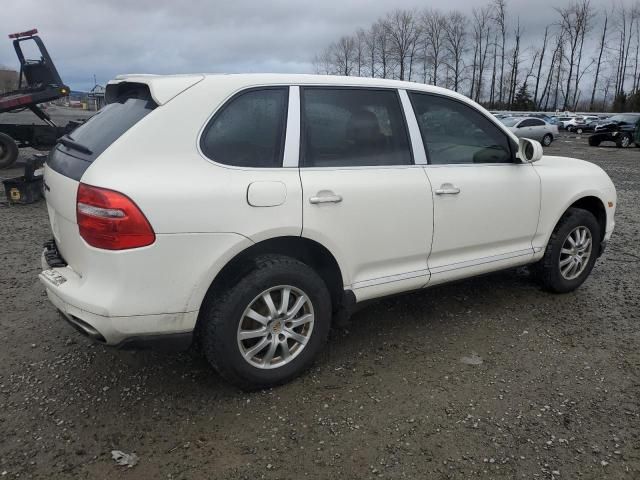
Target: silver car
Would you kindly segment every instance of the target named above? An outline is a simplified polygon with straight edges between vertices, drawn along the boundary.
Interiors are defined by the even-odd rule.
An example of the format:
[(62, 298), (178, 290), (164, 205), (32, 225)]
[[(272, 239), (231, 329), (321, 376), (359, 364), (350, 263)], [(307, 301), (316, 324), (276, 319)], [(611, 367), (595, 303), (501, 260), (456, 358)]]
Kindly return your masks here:
[(528, 117), (507, 117), (499, 120), (519, 137), (532, 139), (540, 142), (544, 146), (549, 146), (558, 134), (558, 127), (545, 122), (544, 120), (538, 118)]

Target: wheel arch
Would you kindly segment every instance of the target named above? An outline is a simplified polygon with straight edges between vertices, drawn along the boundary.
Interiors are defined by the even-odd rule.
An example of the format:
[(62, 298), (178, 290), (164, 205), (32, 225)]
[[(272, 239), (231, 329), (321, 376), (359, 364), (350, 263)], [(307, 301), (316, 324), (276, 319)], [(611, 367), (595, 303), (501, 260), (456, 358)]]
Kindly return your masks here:
[(253, 269), (255, 265), (254, 261), (258, 256), (270, 254), (278, 254), (294, 258), (308, 265), (316, 271), (326, 284), (330, 294), (333, 312), (339, 311), (345, 300), (343, 275), (335, 256), (323, 245), (313, 240), (304, 237), (292, 236), (283, 236), (267, 239), (251, 245), (238, 253), (228, 261), (212, 280), (201, 303), (196, 326), (196, 333), (207, 303), (215, 300), (215, 292), (232, 286), (243, 276)]
[(556, 216), (553, 223), (553, 228), (548, 232), (545, 244), (547, 244), (551, 235), (564, 215), (565, 215), (570, 208), (580, 208), (588, 211), (594, 215), (601, 229), (601, 240), (604, 239), (607, 221), (605, 205), (603, 200), (598, 196), (592, 193), (585, 193), (572, 198)]
[(601, 241), (603, 240), (606, 232), (606, 226), (607, 220), (606, 213), (606, 209), (603, 201), (598, 196), (588, 195), (590, 196), (585, 196), (573, 202), (565, 211), (565, 212), (570, 208), (580, 208), (588, 211), (594, 215), (601, 229)]

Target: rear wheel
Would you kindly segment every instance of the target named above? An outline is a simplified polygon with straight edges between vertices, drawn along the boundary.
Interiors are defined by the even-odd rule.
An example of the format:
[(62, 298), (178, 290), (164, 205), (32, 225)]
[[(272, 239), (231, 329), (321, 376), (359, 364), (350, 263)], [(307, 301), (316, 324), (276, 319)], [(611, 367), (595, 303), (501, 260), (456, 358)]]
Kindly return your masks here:
[(542, 145), (544, 146), (550, 146), (553, 140), (553, 136), (552, 135), (548, 133), (547, 135), (546, 133), (542, 139)]
[(601, 229), (594, 215), (588, 211), (577, 208), (570, 208), (559, 221), (547, 245), (544, 256), (537, 266), (538, 273), (543, 286), (547, 290), (558, 293), (565, 293), (577, 289), (588, 277), (595, 263), (600, 247)]
[(255, 259), (255, 268), (231, 288), (205, 303), (202, 333), (202, 346), (208, 360), (225, 379), (244, 390), (253, 390), (278, 385), (293, 379), (309, 367), (325, 342), (329, 331), (331, 316), (331, 303), (326, 285), (314, 270), (305, 264), (286, 256), (270, 255)]
[(8, 168), (14, 164), (18, 156), (18, 147), (15, 141), (10, 137), (6, 134), (0, 133), (0, 168)]
[(581, 128), (577, 128), (576, 131), (576, 133), (581, 134), (583, 133), (583, 129)]
[(625, 133), (620, 136), (616, 142), (616, 146), (619, 148), (625, 148), (629, 147), (633, 140), (630, 134), (626, 133)]

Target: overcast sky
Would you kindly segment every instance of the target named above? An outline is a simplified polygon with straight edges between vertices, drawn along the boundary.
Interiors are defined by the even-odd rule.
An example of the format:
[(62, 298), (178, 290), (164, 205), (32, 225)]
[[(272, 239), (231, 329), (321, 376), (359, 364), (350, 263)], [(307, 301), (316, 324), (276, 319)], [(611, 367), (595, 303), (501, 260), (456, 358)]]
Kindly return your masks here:
[[(17, 60), (7, 34), (37, 27), (64, 81), (74, 89), (92, 88), (94, 73), (101, 84), (120, 73), (248, 72), (312, 72), (311, 58), (330, 42), (361, 27), (366, 27), (393, 8), (422, 8), (430, 6), (446, 11), (456, 9), (470, 15), (473, 7), (486, 4), (488, 0), (384, 0), (378, 1), (352, 0), (324, 0), (309, 2), (302, 0), (210, 0), (57, 0), (1, 0), (5, 4), (0, 22), (0, 65), (17, 68)], [(566, 5), (569, 0), (507, 0), (510, 18), (519, 16), (525, 31), (525, 48), (541, 34), (545, 25), (555, 20), (554, 6)], [(592, 0), (592, 4), (599, 9), (612, 6), (613, 0)]]

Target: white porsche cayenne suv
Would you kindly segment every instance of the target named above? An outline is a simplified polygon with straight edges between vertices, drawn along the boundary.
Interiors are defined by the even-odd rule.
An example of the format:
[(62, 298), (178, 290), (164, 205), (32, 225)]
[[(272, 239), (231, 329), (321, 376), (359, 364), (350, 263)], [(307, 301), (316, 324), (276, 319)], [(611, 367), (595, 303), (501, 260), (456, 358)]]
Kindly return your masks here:
[(123, 348), (147, 347), (186, 348), (196, 343), (223, 377), (246, 390), (286, 383), (309, 366), (327, 338), (332, 319), (347, 316), (358, 302), (528, 264), (549, 292), (571, 292), (584, 282), (613, 232), (616, 192), (610, 178), (595, 164), (568, 158), (543, 156), (541, 144), (516, 136), (484, 109), (463, 96), (441, 88), (390, 80), (304, 75), (243, 75), (121, 76), (107, 84), (105, 108), (57, 144), (48, 157), (44, 175), (45, 193), (53, 237), (44, 247), (41, 280), (51, 301), (74, 328), (96, 341)]

